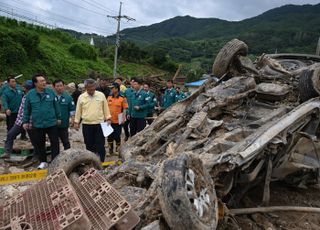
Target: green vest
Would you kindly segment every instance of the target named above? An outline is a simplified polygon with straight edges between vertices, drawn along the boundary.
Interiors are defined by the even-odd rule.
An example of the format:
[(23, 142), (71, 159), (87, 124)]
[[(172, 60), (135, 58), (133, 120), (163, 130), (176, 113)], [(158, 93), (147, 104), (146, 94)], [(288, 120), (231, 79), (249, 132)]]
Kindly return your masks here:
[(147, 99), (148, 101), (150, 106), (148, 110), (148, 116), (153, 114), (155, 107), (157, 103), (157, 101), (156, 97), (154, 93), (150, 91), (149, 91), (145, 93), (147, 94)]
[(132, 108), (131, 104), (132, 106), (132, 100), (134, 93), (135, 92), (133, 88), (129, 87), (131, 88), (127, 88), (125, 92), (122, 95), (120, 92), (120, 95), (125, 97), (127, 99), (128, 107), (127, 114), (130, 115), (132, 114), (130, 112)]
[(185, 93), (181, 92), (178, 94), (176, 94), (176, 101), (180, 101), (186, 98), (186, 97)]
[(165, 109), (169, 107), (176, 102), (176, 90), (173, 88), (169, 89), (167, 89), (166, 88), (165, 93), (163, 97), (163, 106)]
[(2, 100), (4, 112), (5, 111), (9, 109), (13, 113), (18, 113), (19, 109), (22, 99), (23, 95), (24, 95), (22, 90), (20, 86), (18, 85), (17, 84), (16, 89), (12, 89), (11, 87), (6, 87), (3, 89), (2, 96)]
[[(131, 109), (130, 113), (131, 117), (136, 118), (143, 118), (147, 117), (148, 112), (150, 108), (150, 102), (149, 102), (147, 93), (142, 89), (138, 90), (140, 91), (134, 91), (133, 95), (131, 99)], [(139, 106), (139, 110), (135, 110), (134, 108), (135, 106)]]
[(61, 125), (57, 126), (60, 128), (68, 128), (69, 126), (69, 120), (70, 116), (75, 114), (75, 105), (71, 96), (64, 92), (63, 92), (61, 96), (59, 98), (57, 95), (57, 100), (60, 108), (61, 114)]
[(30, 90), (26, 97), (25, 107), (24, 108), (23, 123), (28, 123), (31, 116), (32, 120), (32, 126), (36, 128), (46, 128), (51, 127), (57, 125), (57, 120), (61, 120), (61, 114), (59, 105), (54, 91), (46, 87), (43, 93), (38, 92), (34, 89)]

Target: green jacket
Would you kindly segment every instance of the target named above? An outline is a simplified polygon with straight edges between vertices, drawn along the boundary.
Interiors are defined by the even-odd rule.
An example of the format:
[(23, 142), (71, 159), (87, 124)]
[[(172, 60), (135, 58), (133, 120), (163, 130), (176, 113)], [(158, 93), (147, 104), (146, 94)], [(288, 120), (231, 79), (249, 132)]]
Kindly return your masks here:
[(186, 98), (187, 97), (185, 93), (181, 92), (178, 94), (177, 92), (176, 97), (176, 101), (180, 101)]
[(68, 94), (64, 92), (63, 92), (61, 96), (57, 96), (57, 100), (60, 107), (61, 115), (61, 125), (57, 126), (60, 128), (68, 128), (69, 126), (69, 120), (70, 116), (74, 116), (75, 114), (75, 105), (71, 96)]
[(61, 114), (58, 102), (54, 91), (48, 88), (45, 88), (44, 92), (40, 94), (34, 89), (30, 90), (26, 97), (25, 108), (24, 106), (23, 124), (28, 123), (30, 119), (30, 115), (32, 118), (32, 126), (36, 128), (46, 128), (51, 127), (57, 125), (57, 120), (61, 120)]
[(21, 102), (24, 95), (22, 90), (20, 86), (18, 85), (17, 85), (15, 90), (10, 87), (7, 87), (3, 89), (2, 96), (2, 102), (4, 111), (9, 110), (7, 109), (11, 110), (12, 113), (18, 113)]
[[(149, 102), (147, 93), (142, 89), (138, 90), (140, 91), (134, 91), (134, 93), (131, 100), (131, 109), (130, 113), (131, 117), (136, 118), (143, 118), (147, 117), (148, 112), (150, 108), (150, 102)], [(139, 110), (135, 110), (134, 108), (135, 106), (139, 106)]]
[(166, 89), (163, 97), (163, 106), (165, 109), (169, 107), (176, 102), (176, 90), (173, 88), (169, 89)]
[(148, 91), (147, 93), (146, 91), (147, 97), (148, 95), (147, 99), (149, 103), (150, 106), (148, 110), (148, 116), (153, 114), (155, 107), (157, 103), (157, 101), (156, 97), (154, 93), (150, 91)]
[(4, 91), (8, 88), (8, 84), (6, 83), (4, 84), (0, 87), (0, 98), (2, 96)]
[(123, 95), (125, 97), (126, 97), (128, 105), (127, 115), (131, 115), (130, 113), (132, 106), (131, 107), (132, 103), (132, 99), (134, 95), (134, 91), (135, 92), (133, 88), (129, 87), (131, 88), (127, 88)]

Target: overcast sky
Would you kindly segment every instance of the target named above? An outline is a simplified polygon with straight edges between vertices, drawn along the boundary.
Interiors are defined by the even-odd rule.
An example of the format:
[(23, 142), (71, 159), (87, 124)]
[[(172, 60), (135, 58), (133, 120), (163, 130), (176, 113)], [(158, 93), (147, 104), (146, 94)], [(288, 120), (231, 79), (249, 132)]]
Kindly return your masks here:
[[(177, 16), (189, 15), (200, 18), (207, 17), (211, 17), (229, 20), (236, 21), (252, 17), (260, 14), (270, 9), (287, 4), (295, 4), (299, 5), (306, 4), (319, 4), (320, 0), (123, 0), (123, 4), (122, 13), (136, 19), (136, 21), (132, 22), (122, 21), (121, 28), (135, 27), (143, 25), (148, 25), (159, 22)], [(20, 0), (0, 0), (0, 11), (7, 11), (5, 12), (0, 12), (1, 15), (13, 14), (14, 17), (20, 16), (58, 26), (83, 32), (94, 33), (105, 35), (109, 35), (114, 33), (116, 29), (116, 21), (111, 18), (107, 18), (106, 15), (117, 15), (120, 1), (116, 0)]]

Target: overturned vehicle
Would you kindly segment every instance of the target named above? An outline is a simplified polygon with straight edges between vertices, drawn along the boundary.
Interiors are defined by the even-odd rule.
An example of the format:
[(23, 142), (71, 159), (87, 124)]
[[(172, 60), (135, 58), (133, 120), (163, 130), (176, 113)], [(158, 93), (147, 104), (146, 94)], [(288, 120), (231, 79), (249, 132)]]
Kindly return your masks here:
[(147, 128), (132, 138), (121, 147), (122, 165), (107, 170), (106, 178), (129, 201), (140, 218), (139, 229), (149, 225), (151, 230), (155, 225), (164, 229), (216, 229), (220, 220), (227, 216), (229, 208), (237, 207), (245, 193), (259, 183), (264, 185), (261, 204), (268, 205), (270, 198), (270, 182), (279, 180), (299, 186), (304, 186), (319, 182), (320, 146), (318, 141), (319, 133), (320, 100), (317, 98), (320, 92), (320, 57), (311, 55), (289, 54), (263, 55), (253, 62), (247, 57), (248, 47), (244, 42), (234, 39), (224, 46), (217, 56), (213, 65), (213, 76), (191, 96), (167, 109)]

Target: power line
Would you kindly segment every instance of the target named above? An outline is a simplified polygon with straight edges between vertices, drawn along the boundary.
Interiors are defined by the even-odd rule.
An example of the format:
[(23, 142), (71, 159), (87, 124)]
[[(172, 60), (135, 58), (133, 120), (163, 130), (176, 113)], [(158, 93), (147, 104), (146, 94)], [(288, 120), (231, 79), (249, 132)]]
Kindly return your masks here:
[(87, 4), (96, 8), (100, 10), (108, 12), (115, 13), (116, 11), (109, 9), (105, 7), (99, 3), (93, 1), (81, 0), (83, 2), (87, 3)]
[[(95, 28), (95, 30), (102, 32), (100, 33), (104, 33), (106, 32), (104, 28), (99, 27), (87, 24), (83, 22), (58, 14), (55, 13), (44, 9), (40, 7), (34, 7), (34, 8), (46, 13), (53, 15), (56, 18), (61, 22), (65, 24), (69, 24), (70, 26), (70, 22), (78, 23), (74, 25), (81, 27), (82, 24), (86, 29)], [(7, 5), (7, 9), (9, 7), (13, 7), (22, 11), (29, 12), (29, 14), (34, 14), (29, 11), (27, 11), (18, 7), (9, 5), (8, 4), (4, 4)], [(21, 1), (16, 0), (12, 0), (20, 5)], [(53, 18), (44, 17), (48, 19), (46, 20), (55, 21), (51, 19)], [(33, 16), (37, 17), (37, 15), (33, 15)], [(3, 4), (2, 2), (1, 4)]]
[(98, 14), (96, 15), (106, 16), (106, 15), (93, 10), (87, 8), (80, 5), (74, 4), (74, 3), (67, 0), (62, 0), (65, 2), (76, 7), (86, 10), (93, 13)]
[(16, 17), (26, 20), (33, 22), (36, 22), (37, 24), (41, 24), (45, 26), (47, 26), (53, 28), (56, 26), (37, 20), (34, 19), (26, 16), (15, 13), (12, 13), (12, 10), (11, 12), (7, 10), (3, 9), (0, 8), (0, 12), (3, 12), (9, 15), (12, 15), (12, 17), (16, 16)]
[(120, 2), (120, 5), (119, 12), (118, 16), (113, 16), (107, 15), (108, 18), (112, 18), (116, 20), (117, 20), (117, 31), (116, 36), (115, 49), (114, 66), (114, 79), (116, 78), (117, 66), (118, 46), (119, 48), (120, 44), (120, 27), (121, 19), (127, 19), (129, 21), (134, 21), (135, 19), (128, 16), (124, 15), (121, 14), (122, 4), (124, 3)]

